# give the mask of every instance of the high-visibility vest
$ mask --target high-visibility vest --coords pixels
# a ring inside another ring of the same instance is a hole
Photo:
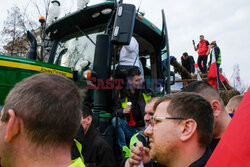
[[[81,143],[79,143],[75,138],[74,140],[75,144],[79,152],[80,155],[81,156],[71,161],[74,163],[72,165],[76,164],[76,166],[69,166],[72,167],[85,167],[84,163],[84,159],[82,155],[82,147]],[[81,161],[83,166],[77,166],[82,164],[79,163],[79,159]]]
[[[123,146],[122,150],[124,153],[124,158],[126,158],[130,157],[131,151],[131,149],[134,145],[135,144],[140,140],[137,138],[137,135],[140,133],[135,133],[137,134],[133,135],[130,141],[130,144],[129,149],[127,146]]]
[[[148,101],[149,100],[151,99],[151,96],[146,95],[148,94],[143,93],[143,96],[146,104]],[[124,103],[123,101],[122,104],[122,108],[123,108],[127,105],[128,99],[126,96]],[[119,95],[119,97],[120,97],[120,96]]]
[[[220,50],[218,57],[216,61],[216,64],[221,64],[221,52]],[[215,56],[214,50],[216,47],[219,48],[216,46],[212,49],[211,54],[211,58],[214,54]]]
[[[85,166],[81,158],[80,157],[76,159],[75,158],[74,163],[72,160],[72,164],[67,167],[85,167]]]

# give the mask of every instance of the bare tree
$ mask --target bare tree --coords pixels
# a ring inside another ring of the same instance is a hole
[[[24,34],[26,29],[22,14],[20,10],[16,5],[6,12],[8,12],[8,14],[6,19],[4,22],[4,27],[1,33],[3,40],[7,45],[4,46],[4,48],[10,56],[18,56],[20,57],[24,55],[27,51],[27,42],[23,41],[22,38],[23,34]]]
[[[28,51],[29,45],[27,40],[26,35],[27,30],[35,30],[41,33],[39,34],[45,36],[43,30],[39,30],[38,27],[38,20],[39,16],[43,16],[47,17],[48,13],[49,7],[51,0],[45,0],[41,1],[35,0],[30,0],[29,2],[22,7],[22,12],[19,7],[15,6],[8,10],[8,14],[6,19],[4,23],[4,27],[1,33],[2,37],[3,37],[2,41],[4,44],[3,48],[1,48],[0,53],[5,54],[7,54],[13,56],[24,57],[27,51]],[[40,38],[38,37],[38,33],[35,34],[40,40],[42,36]]]

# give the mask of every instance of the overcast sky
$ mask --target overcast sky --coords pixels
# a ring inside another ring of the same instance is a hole
[[[192,41],[193,39],[198,43],[200,34],[203,34],[209,42],[216,40],[219,47],[220,47],[222,56],[222,64],[221,66],[226,74],[226,76],[229,80],[233,72],[233,67],[235,63],[238,63],[240,67],[240,75],[245,85],[250,85],[250,5],[250,0],[173,0],[142,0],[140,8],[141,11],[145,11],[145,17],[155,24],[161,29],[162,23],[161,8],[165,11],[169,37],[170,51],[171,55],[175,56],[180,62],[180,58],[183,52],[187,52],[197,60],[197,53],[193,49]],[[1,14],[0,17],[0,28],[2,31],[2,21],[6,18],[8,9],[15,4],[21,8],[23,8],[32,0],[14,0],[4,1],[2,0],[0,7]],[[62,6],[61,14],[62,16],[70,11],[76,10],[76,0],[58,0],[61,2]],[[124,0],[124,2],[135,4],[137,6],[140,4],[140,0]],[[99,1],[98,0],[94,0],[93,4]]]

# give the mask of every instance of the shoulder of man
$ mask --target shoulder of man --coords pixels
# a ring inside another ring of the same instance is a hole
[[[188,58],[192,60],[194,59],[192,55],[189,55]]]
[[[113,151],[110,145],[104,141],[104,138],[103,140],[99,138],[100,139],[99,144],[97,147],[96,154],[97,154],[97,158],[96,160],[101,164],[105,166],[115,166],[113,165],[117,162],[115,160]]]
[[[215,46],[214,48],[215,50],[219,50],[221,49],[217,46]]]
[[[205,41],[205,42],[208,47],[209,43],[206,39]]]
[[[142,94],[146,94],[144,95],[154,97],[156,96],[154,92],[151,88],[146,88],[148,89],[143,89]]]

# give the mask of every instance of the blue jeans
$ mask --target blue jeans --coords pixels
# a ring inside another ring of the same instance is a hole
[[[221,86],[221,82],[219,74],[220,64],[216,64],[217,68],[217,72],[218,82],[219,89],[220,89],[222,85]]]
[[[133,135],[137,133],[139,130],[136,129],[128,125],[128,122],[120,118],[118,118],[118,143],[121,149],[124,147],[122,146],[127,146],[126,143],[126,139],[130,139]],[[115,116],[112,120],[112,125],[115,129],[116,125],[116,118]]]

